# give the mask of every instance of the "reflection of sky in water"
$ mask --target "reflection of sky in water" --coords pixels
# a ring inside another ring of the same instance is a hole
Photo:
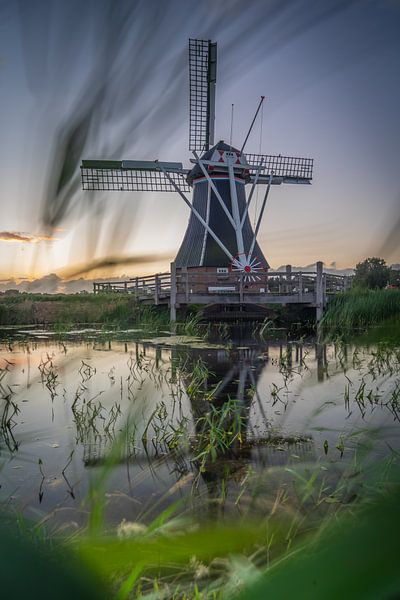
[[[60,507],[78,521],[85,516],[80,511],[92,480],[98,473],[114,435],[119,435],[128,417],[130,424],[120,455],[132,454],[129,461],[122,459],[113,470],[108,483],[108,516],[110,520],[148,518],[156,501],[159,509],[179,497],[186,496],[198,472],[187,447],[180,454],[163,444],[153,445],[152,439],[157,435],[152,425],[148,428],[147,454],[141,440],[150,416],[162,432],[164,427],[170,433],[186,420],[189,431],[193,432],[194,419],[204,415],[209,406],[203,392],[210,393],[220,381],[215,403],[221,408],[228,398],[238,399],[238,409],[246,422],[245,447],[212,463],[201,476],[193,501],[203,503],[218,492],[226,470],[232,494],[237,495],[250,466],[255,472],[286,465],[326,460],[330,463],[341,463],[338,444],[342,438],[346,447],[342,465],[357,441],[371,442],[378,437],[374,455],[386,448],[385,441],[396,447],[398,424],[389,408],[372,407],[365,398],[369,390],[378,388],[383,400],[393,387],[395,375],[379,376],[374,382],[370,375],[365,376],[364,410],[358,407],[354,399],[371,356],[365,348],[359,352],[362,370],[353,368],[351,348],[344,349],[306,344],[281,345],[277,342],[232,348],[168,348],[140,342],[68,342],[60,345],[48,339],[2,345],[0,367],[4,368],[0,391],[19,407],[11,431],[3,430],[11,446],[16,439],[19,446],[10,458],[7,452],[4,435],[0,440],[2,453],[1,488],[2,501],[34,517],[43,516]],[[186,391],[192,380],[193,371],[198,363],[208,367],[209,375],[189,399]],[[349,408],[345,407],[344,392],[347,385],[351,391]],[[42,383],[41,369],[45,378],[55,376],[54,385]],[[351,436],[352,432],[366,429],[367,433]],[[329,449],[326,457],[323,446],[326,439]],[[38,463],[42,459],[43,482]],[[159,413],[152,414],[164,402]]]

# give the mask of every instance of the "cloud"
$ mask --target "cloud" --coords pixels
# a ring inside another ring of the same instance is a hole
[[[171,259],[173,252],[167,253],[158,253],[146,254],[135,256],[110,256],[93,260],[80,265],[72,266],[62,271],[62,274],[64,278],[68,279],[89,273],[96,270],[111,268],[120,265],[142,265],[156,262],[167,258]]]
[[[42,293],[57,293],[59,290],[59,286],[62,280],[55,274],[53,273],[27,283],[26,286],[25,291],[35,293],[41,292]]]
[[[52,235],[39,235],[29,234],[24,232],[6,231],[2,231],[0,234],[0,241],[8,242],[27,243],[38,243],[43,241],[48,242],[56,240]]]
[[[20,292],[55,294],[59,293],[72,294],[84,291],[89,292],[93,292],[93,281],[101,282],[110,280],[108,279],[96,278],[95,280],[82,278],[70,280],[66,280],[53,273],[33,280],[23,280],[17,281],[14,279],[0,280],[0,293],[10,290],[16,290]],[[111,278],[116,282],[129,280],[128,276],[124,276]]]
[[[339,269],[336,268],[336,260],[327,265],[324,262],[324,271],[325,273],[341,275],[354,275],[354,268],[352,267],[345,268]],[[307,272],[308,271],[316,271],[316,263],[312,263],[304,266],[292,266],[292,271],[294,272],[303,271]],[[286,270],[286,265],[282,265],[275,269],[271,269],[271,272],[277,271],[277,272]]]

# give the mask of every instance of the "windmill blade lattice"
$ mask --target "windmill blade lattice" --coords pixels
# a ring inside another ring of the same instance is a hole
[[[313,176],[313,159],[300,157],[293,157],[277,155],[270,155],[247,153],[246,155],[247,163],[255,169],[250,169],[250,173],[254,175],[258,166],[262,163],[263,169],[259,178],[259,183],[264,183],[272,173],[276,178],[283,178],[285,182],[290,182],[291,179],[298,181],[310,182]]]
[[[123,163],[131,163],[134,161],[97,161],[83,160],[81,168],[82,186],[84,190],[103,191],[142,191],[165,192],[174,192],[176,191],[172,183],[154,162],[154,167],[146,168],[127,168]],[[185,179],[188,171],[183,169],[181,163],[175,163],[181,166],[173,169],[164,167],[173,181],[184,191],[189,192],[191,188]],[[141,162],[145,163],[145,161],[136,161],[139,166]]]
[[[216,60],[217,44],[205,40],[189,39],[189,88],[190,100],[189,135],[189,150],[201,151],[208,150],[214,143],[215,98],[216,68]]]

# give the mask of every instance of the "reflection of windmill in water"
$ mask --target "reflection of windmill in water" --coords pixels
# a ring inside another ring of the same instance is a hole
[[[190,217],[187,229],[175,260],[175,268],[195,273],[200,287],[206,281],[221,285],[221,276],[230,276],[230,282],[237,282],[238,278],[259,293],[265,292],[268,263],[257,241],[257,237],[271,186],[288,183],[309,184],[312,178],[313,159],[267,155],[243,152],[264,98],[262,97],[249,131],[240,149],[220,141],[215,145],[214,139],[216,74],[217,68],[217,44],[209,41],[190,39],[189,45],[190,89],[190,119],[189,148],[193,153],[193,169],[184,169],[182,163],[170,162],[130,160],[113,161],[101,160],[83,160],[81,170],[84,190],[177,192],[190,209]],[[249,220],[249,210],[258,185],[267,186],[256,218],[254,231]],[[250,186],[250,192],[246,198],[245,185]],[[186,195],[193,191],[192,202]]]
[[[243,346],[231,348],[204,348],[172,346],[170,351],[161,351],[161,345],[135,342],[135,350],[130,356],[127,362],[128,369],[135,369],[135,378],[127,377],[127,389],[134,397],[135,391],[129,387],[135,380],[140,390],[146,379],[154,382],[156,394],[160,393],[162,385],[165,385],[163,396],[171,395],[171,399],[177,398],[177,391],[185,393],[190,401],[189,405],[191,420],[195,422],[209,410],[211,403],[217,410],[230,400],[235,401],[235,406],[243,419],[244,428],[243,439],[251,443],[259,438],[261,444],[270,436],[269,419],[258,391],[259,378],[269,359],[268,346],[257,347],[253,342],[247,345],[248,340],[243,338]],[[107,426],[107,435],[102,436],[100,431],[89,429],[82,429],[81,441],[87,449],[87,457],[89,462],[97,460],[106,454],[106,449],[113,437],[113,430]],[[256,432],[248,422],[248,410],[251,405],[256,406],[261,419]],[[200,364],[200,377],[195,377],[196,369]],[[94,410],[98,404],[91,402],[90,407]],[[91,423],[96,424],[92,417]],[[104,423],[100,418],[102,427]]]
[[[201,515],[208,506],[208,516],[217,516],[238,511],[239,505],[243,508],[257,500],[260,510],[278,491],[280,485],[279,466],[285,466],[294,454],[298,463],[315,460],[313,439],[309,436],[286,436],[271,428],[270,404],[266,406],[258,392],[260,377],[269,362],[269,356],[264,347],[250,345],[231,349],[192,349],[183,370],[184,380],[190,401],[197,440],[194,445],[196,485],[201,503]],[[203,448],[216,437],[212,430],[215,424],[226,431],[225,445],[216,445],[213,453],[208,449],[204,460]],[[200,362],[203,373],[202,384],[193,386],[192,376]],[[240,423],[240,437],[236,435]],[[258,417],[254,418],[254,406]],[[269,475],[260,477],[262,472]],[[220,414],[225,418],[221,422]],[[276,471],[277,477],[271,476]]]
[[[172,488],[180,481],[195,482],[195,494],[203,511],[207,505],[211,512],[236,510],[233,501],[243,489],[242,482],[247,480],[249,487],[241,502],[246,503],[260,474],[268,472],[268,476],[260,479],[260,485],[265,486],[265,496],[271,497],[280,482],[271,480],[270,469],[286,465],[292,454],[296,454],[296,463],[314,461],[314,445],[311,436],[286,436],[270,426],[271,404],[259,396],[260,378],[270,359],[265,347],[251,344],[232,348],[187,348],[174,346],[167,360],[157,354],[156,348],[147,343],[137,348],[143,369],[137,373],[139,383],[143,375],[158,381],[157,369],[152,369],[151,362],[166,366],[164,393],[158,387],[157,396],[164,399],[165,412],[159,417],[153,411],[159,404],[152,404],[143,421],[147,433],[144,445],[141,425],[137,431],[135,424],[133,443],[128,431],[117,462],[125,466],[122,477],[128,481],[134,480],[140,470],[156,481],[161,480]],[[93,431],[89,426],[81,442],[84,449],[83,457],[86,467],[102,464],[109,454],[113,443],[112,436]],[[174,403],[174,393],[182,393],[183,405]],[[213,427],[218,425],[221,444],[214,438]],[[183,422],[188,424],[176,438],[175,433]],[[162,437],[157,437],[158,424],[162,429]],[[172,445],[164,441],[172,438],[176,441]],[[140,402],[138,407],[140,415],[142,410]],[[144,353],[152,347],[155,351]],[[236,435],[240,424],[240,435]],[[295,358],[293,366],[299,363]],[[170,392],[170,401],[166,400]]]
[[[241,437],[235,437],[232,444],[222,450],[217,450],[218,458],[209,460],[201,473],[211,495],[217,495],[222,482],[251,465],[261,468],[282,465],[287,463],[289,451],[304,461],[314,460],[314,448],[312,440],[309,436],[287,436],[272,430],[268,413],[258,392],[259,378],[269,359],[260,347],[251,346],[227,350],[217,350],[212,353],[208,350],[191,350],[190,360],[185,366],[185,370],[189,371],[200,361],[204,368],[205,375],[202,386],[195,386],[193,394],[189,393],[196,431],[204,437],[204,416],[211,413],[216,407],[221,413],[225,404],[232,403],[232,411],[225,413],[227,417],[224,427],[227,432],[236,428],[231,425],[240,419],[241,427]],[[250,409],[253,404],[257,405],[258,421],[253,423],[250,415]],[[191,384],[190,374],[186,380],[188,390]]]

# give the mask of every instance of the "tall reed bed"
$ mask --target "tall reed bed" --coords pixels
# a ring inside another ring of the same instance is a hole
[[[370,290],[364,290],[356,288],[342,294],[338,295],[330,301],[321,322],[322,327],[331,328],[338,330],[347,330],[353,328],[363,328],[380,323],[385,320],[395,317],[400,317],[400,290],[394,289]]]

